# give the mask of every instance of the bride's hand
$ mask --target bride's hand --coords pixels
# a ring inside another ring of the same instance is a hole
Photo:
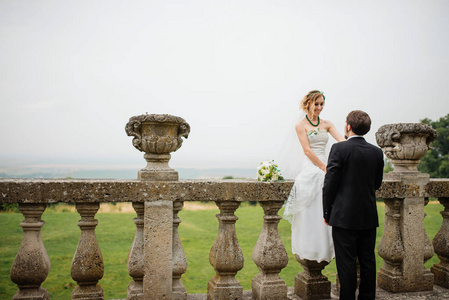
[[[326,172],[326,166],[323,166],[319,168],[322,170],[325,174]]]

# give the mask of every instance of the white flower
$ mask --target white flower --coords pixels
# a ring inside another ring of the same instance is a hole
[[[284,179],[277,168],[277,165],[275,165],[274,161],[265,161],[261,163],[261,164],[257,169],[258,177],[256,178],[260,181],[271,181],[271,182],[280,180],[284,180]]]

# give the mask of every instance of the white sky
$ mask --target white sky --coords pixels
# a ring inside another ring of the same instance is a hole
[[[261,161],[272,159],[278,151],[290,122],[297,113],[299,100],[312,88],[324,91],[327,101],[321,118],[330,119],[342,132],[345,116],[354,108],[369,112],[373,121],[372,130],[367,136],[368,141],[375,143],[374,134],[381,125],[389,123],[416,122],[426,117],[435,120],[449,113],[448,85],[449,81],[449,1],[416,0],[336,1],[265,0],[131,1],[12,1],[0,0],[0,169],[9,166],[54,164],[103,165],[114,167],[129,165],[145,166],[143,154],[134,148],[124,129],[129,117],[146,113],[165,113],[183,117],[191,126],[191,134],[180,150],[172,154],[171,167],[257,167]]]

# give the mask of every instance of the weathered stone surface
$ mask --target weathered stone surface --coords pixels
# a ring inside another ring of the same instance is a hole
[[[377,280],[379,286],[390,291],[395,291],[400,288],[396,286],[395,281],[401,279],[402,272],[401,267],[405,254],[404,246],[401,231],[401,211],[403,204],[403,199],[390,199],[386,198],[384,201],[386,205],[385,210],[385,216],[384,233],[378,245],[378,255],[384,259],[383,267],[379,270]]]
[[[433,243],[434,248],[440,260],[440,262],[434,265],[431,269],[431,271],[434,275],[434,280],[435,284],[445,288],[449,288],[449,197],[442,197],[438,199],[444,207],[444,211],[441,211],[443,218],[442,226],[434,238]]]
[[[128,269],[129,275],[134,279],[130,283],[127,289],[127,300],[144,300],[143,288],[144,266],[144,239],[143,235],[144,219],[144,203],[136,202],[132,204],[132,205],[138,216],[133,220],[136,225],[136,231],[132,246],[130,250],[128,262]]]
[[[133,145],[140,151],[148,153],[153,153],[164,154],[176,151],[182,146],[182,137],[187,138],[190,132],[190,126],[183,118],[166,114],[145,114],[131,117],[126,125],[125,130],[128,136],[134,136]]]
[[[144,274],[143,285],[144,295],[150,296],[154,299],[167,300],[172,298],[172,254],[173,244],[172,240],[173,230],[173,202],[169,200],[160,200],[151,202],[145,202],[144,221]]]
[[[404,244],[405,254],[402,267],[403,278],[402,282],[403,288],[399,291],[420,291],[431,290],[433,287],[433,274],[422,265],[426,260],[426,243],[428,239],[425,233],[423,221],[424,217],[424,198],[405,198],[402,215],[401,232]],[[433,254],[433,249],[432,247],[430,258]]]
[[[12,281],[18,285],[19,289],[13,297],[14,300],[28,299],[45,300],[49,299],[49,294],[45,289],[40,286],[47,277],[50,270],[50,261],[41,237],[41,229],[45,222],[40,219],[46,207],[46,204],[20,204],[19,208],[25,219],[20,225],[23,229],[24,233],[22,242],[16,257],[11,268],[10,276]]]
[[[394,172],[403,172],[416,171],[420,158],[423,157],[430,148],[430,144],[436,138],[436,130],[431,127],[430,125],[421,123],[399,123],[397,124],[387,124],[380,127],[376,134],[376,142],[382,149],[387,157],[390,158],[394,166]]]
[[[173,204],[173,270],[173,283],[172,292],[173,290],[172,300],[185,300],[187,297],[187,292],[185,287],[181,280],[181,276],[187,271],[187,259],[183,249],[181,239],[179,235],[178,228],[181,220],[178,216],[178,214],[181,210],[183,206],[183,202],[179,201],[175,201]]]
[[[143,169],[139,171],[138,172],[138,179],[144,181],[176,181],[180,178],[178,172],[172,169]],[[168,164],[168,159],[167,161],[167,166]]]
[[[447,179],[430,179],[428,184],[427,184],[425,188],[426,192],[426,197],[432,197],[445,198],[443,197],[449,198],[449,179],[445,178]]]
[[[76,208],[82,219],[77,223],[81,230],[80,239],[72,261],[71,273],[72,279],[76,281],[78,284],[72,293],[72,299],[96,299],[100,300],[104,299],[103,290],[97,282],[103,277],[104,271],[104,267],[102,255],[95,233],[95,229],[99,221],[94,218],[99,209],[99,203],[77,203]]]
[[[243,254],[238,241],[235,229],[235,223],[238,218],[234,214],[240,203],[235,201],[230,202],[218,201],[216,203],[220,210],[220,214],[216,215],[219,222],[219,227],[217,236],[211,249],[209,255],[209,261],[216,271],[216,275],[208,282],[207,295],[207,300],[226,300],[230,299],[239,300],[243,299],[243,288],[235,277],[238,271],[243,268],[244,261]]]
[[[378,288],[377,287],[376,294],[376,299],[395,300],[434,300],[449,299],[449,290],[439,287],[435,287],[433,291],[420,292],[402,293],[391,293]],[[189,294],[186,300],[206,300],[206,294]],[[304,300],[296,295],[293,287],[288,287],[288,299],[291,300]],[[338,292],[336,288],[336,284],[333,284],[331,291],[331,299],[339,299]],[[251,291],[243,291],[243,300],[251,300],[252,296]]]
[[[322,275],[322,271],[329,263],[325,261],[319,262],[305,259],[301,259],[298,255],[295,255],[296,260],[300,263],[304,270],[295,277],[295,286],[294,290],[296,295],[305,300],[314,299],[329,299],[331,291],[331,283],[326,276]]]
[[[383,266],[378,273],[378,286],[390,292],[410,292],[431,290],[433,287],[433,274],[423,266],[423,263],[433,255],[433,249],[429,239],[424,229],[423,220],[425,215],[424,210],[425,200],[421,197],[414,197],[412,198],[402,198],[384,199],[386,206],[384,233],[378,247],[379,254],[384,260]]]
[[[163,200],[198,201],[213,201],[217,199],[225,201],[257,201],[286,200],[294,181],[276,182],[271,183],[252,180],[189,180],[158,182],[131,180],[104,180],[98,179],[94,180],[74,179],[67,180],[63,179],[0,179],[0,203],[47,203],[70,202],[139,202]],[[431,197],[449,197],[449,179],[430,179],[429,183],[423,187],[411,183],[405,184],[399,181],[391,180],[384,180],[381,187],[375,195],[380,198]]]
[[[46,203],[69,202],[140,202],[164,200],[197,201],[213,201],[219,199],[223,201],[253,201],[286,200],[294,181],[268,183],[254,180],[190,180],[159,182],[132,180],[89,180],[75,179],[67,180],[45,179],[0,179],[0,203]]]
[[[390,199],[395,198],[418,197],[424,197],[428,196],[428,195],[424,186],[414,183],[408,182],[404,182],[400,180],[394,179],[390,179],[389,173],[384,175],[384,179],[382,185],[379,190],[376,191],[376,197],[381,198],[388,198]],[[448,187],[449,185],[449,179],[448,181]]]
[[[261,204],[264,210],[264,221],[261,233],[255,246],[252,253],[252,259],[258,267],[261,272],[252,279],[252,287],[253,299],[263,300],[276,299],[287,299],[287,286],[284,281],[278,275],[282,269],[286,267],[288,263],[288,256],[278,231],[278,224],[281,218],[278,213],[283,204],[283,201],[274,201],[270,202],[262,202]]]
[[[429,182],[429,175],[417,171],[418,160],[425,155],[436,135],[436,131],[427,124],[419,124],[409,123],[407,124],[390,124],[382,126],[376,134],[376,139],[386,156],[390,158],[394,167],[394,171],[384,175],[384,179],[391,182],[399,182],[397,188],[404,187],[402,195],[394,194],[383,197],[387,207],[385,218],[384,234],[379,245],[379,254],[384,260],[383,266],[378,273],[378,286],[390,292],[406,292],[425,291],[433,289],[434,275],[422,265],[433,256],[433,247],[425,231],[423,221],[425,216],[424,207],[427,203],[426,198],[428,196],[426,187]]]
[[[132,202],[136,203],[155,202],[163,200],[170,202],[177,201],[213,201],[219,199],[223,202],[232,202],[255,201],[266,202],[276,200],[284,201],[288,196],[294,181],[269,183],[252,180],[189,180],[165,182],[144,182],[137,180],[72,180],[34,179],[0,179],[0,203],[40,204],[62,202],[88,203],[103,202]],[[378,197],[397,199],[420,197],[449,197],[449,179],[430,179],[429,183],[423,185],[395,180],[384,180],[381,188],[377,193]],[[172,218],[173,211],[169,210]]]
[[[165,114],[148,114],[131,117],[125,128],[126,133],[130,136],[134,136],[133,145],[140,151],[145,152],[144,158],[147,160],[147,166],[138,172],[138,180],[161,181],[165,181],[178,180],[178,172],[170,168],[168,163],[171,157],[170,153],[178,150],[181,146],[183,141],[181,137],[188,138],[190,127],[188,123],[183,119],[179,117]]]

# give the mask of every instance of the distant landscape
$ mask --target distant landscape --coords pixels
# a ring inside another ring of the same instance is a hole
[[[12,172],[0,172],[0,178],[63,178],[86,179],[136,179],[139,168],[109,169],[84,169],[46,168],[41,170],[37,169],[29,170],[25,169],[21,170],[16,170]],[[206,168],[202,169],[188,168],[177,168],[180,179],[209,179],[236,178],[255,179],[257,176],[256,169],[232,168]]]

